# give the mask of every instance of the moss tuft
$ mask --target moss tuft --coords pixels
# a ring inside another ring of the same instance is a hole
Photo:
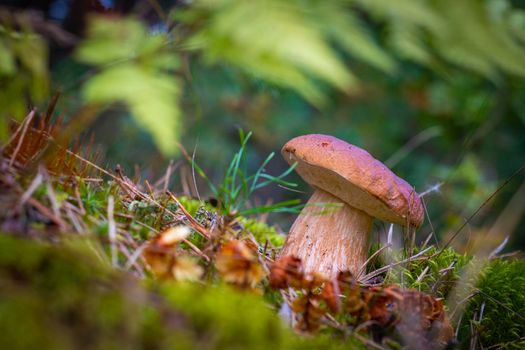
[[[468,340],[471,333],[471,328],[478,334],[480,342],[484,348],[498,344],[505,348],[525,348],[525,341],[516,342],[525,335],[525,262],[517,260],[508,261],[494,260],[483,271],[477,283],[478,294],[473,297],[468,304],[462,319],[460,339]],[[483,307],[481,321],[479,321],[480,312]],[[463,344],[466,348],[469,344]]]
[[[440,298],[445,298],[459,277],[459,273],[471,258],[465,255],[460,254],[452,248],[445,249],[441,254],[437,255],[438,251],[436,248],[431,248],[417,259],[410,262],[400,269],[395,269],[386,277],[387,283],[396,283],[408,288],[413,288],[433,295]],[[416,250],[413,255],[417,254]]]
[[[273,247],[278,248],[282,247],[286,238],[283,234],[278,233],[275,228],[264,223],[251,218],[247,218],[241,217],[240,222],[244,226],[244,231],[252,234],[257,241],[263,243],[267,240]]]

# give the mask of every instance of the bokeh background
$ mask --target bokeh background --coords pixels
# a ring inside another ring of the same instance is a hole
[[[430,191],[424,197],[430,219],[418,233],[418,239],[425,239],[433,230],[440,239],[446,239],[476,211],[503,182],[525,163],[525,3],[518,1],[489,0],[483,1],[262,1],[116,1],[78,0],[32,1],[0,1],[0,50],[2,119],[21,118],[32,105],[44,110],[52,95],[60,93],[56,114],[72,123],[94,101],[98,107],[96,115],[81,123],[77,133],[86,139],[91,136],[103,156],[98,163],[112,170],[119,163],[128,175],[153,180],[163,175],[171,159],[177,166],[170,185],[177,193],[194,193],[190,167],[177,152],[161,152],[162,129],[177,128],[176,133],[165,135],[180,143],[214,182],[219,182],[239,144],[239,129],[254,132],[248,148],[249,166],[255,170],[270,152],[279,152],[284,142],[300,134],[320,133],[333,135],[366,149],[421,192]],[[165,98],[176,101],[176,123],[165,123],[154,104],[147,123],[161,126],[154,131],[144,125],[144,119],[136,118],[133,104],[147,101],[148,95],[139,94],[104,99],[128,85],[126,79],[115,82],[98,96],[86,94],[86,84],[111,64],[99,58],[108,50],[118,63],[119,55],[134,54],[159,37],[166,41],[159,48],[177,59],[177,64],[163,66],[177,82],[177,93]],[[478,234],[491,228],[504,211],[512,225],[498,238],[510,236],[509,250],[525,247],[525,222],[521,211],[523,196],[511,201],[524,181],[524,173],[519,173],[471,220],[454,244],[466,250]],[[306,201],[311,189],[292,173],[290,179],[298,183],[301,194],[274,185],[259,192],[252,198],[257,204],[300,197]],[[137,44],[129,38],[128,18],[140,23],[145,34]],[[268,174],[279,174],[288,168],[278,155],[265,167]],[[268,216],[285,231],[293,220],[293,215]],[[96,34],[89,30],[93,16],[110,22]],[[197,177],[198,193],[205,199],[211,195],[206,183]],[[87,47],[97,41],[107,40],[107,46]]]

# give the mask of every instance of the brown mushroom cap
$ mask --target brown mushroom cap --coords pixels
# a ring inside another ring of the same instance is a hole
[[[331,136],[318,134],[312,134],[297,137],[286,143],[282,150],[282,155],[289,164],[298,163],[295,169],[300,176],[311,185],[328,192],[355,208],[359,209],[381,220],[402,225],[420,226],[424,218],[424,210],[419,196],[412,186],[402,179],[398,177],[382,163],[374,158],[367,151]]]

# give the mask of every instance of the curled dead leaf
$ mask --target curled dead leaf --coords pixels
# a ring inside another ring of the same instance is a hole
[[[161,279],[190,280],[195,280],[199,279],[203,272],[202,268],[192,259],[177,252],[177,245],[191,233],[190,229],[186,226],[175,226],[162,232],[149,242],[143,252],[143,256],[154,274]]]
[[[398,286],[388,286],[386,287],[376,287],[368,288],[363,295],[368,309],[368,313],[371,319],[377,322],[382,327],[386,328],[398,321],[399,315],[398,311],[399,309],[399,302],[404,298]]]
[[[398,286],[370,287],[365,294],[371,319],[377,322],[380,326],[385,327],[395,326],[395,327],[406,343],[410,343],[413,348],[442,349],[452,342],[454,338],[454,331],[443,308],[442,302],[427,294],[416,290],[402,289]]]
[[[142,254],[147,263],[150,267],[154,275],[162,279],[166,279],[170,278],[171,274],[171,270],[174,263],[175,256],[174,253],[173,248],[169,248],[161,247],[155,245],[149,244],[144,250]]]
[[[323,318],[326,314],[326,309],[322,307],[321,302],[320,304],[321,298],[317,295],[313,295],[309,293],[297,298],[292,302],[291,307],[292,310],[295,314],[297,319],[294,328],[303,333],[314,333],[321,327]]]
[[[175,280],[182,281],[194,281],[199,280],[202,275],[204,271],[202,267],[192,258],[183,256],[178,256],[175,260],[171,270],[172,275]]]
[[[227,283],[231,283],[242,288],[254,288],[260,282],[264,275],[263,269],[259,262],[257,253],[250,249],[249,246],[242,241],[238,240],[231,240],[222,246],[216,256],[215,264],[218,271]]]
[[[341,271],[337,277],[337,281],[342,301],[342,310],[343,312],[353,316],[355,325],[369,320],[368,307],[363,294],[365,290],[358,284],[357,280],[350,271]]]
[[[293,256],[284,256],[275,262],[270,269],[269,284],[271,288],[282,289],[289,287],[297,288],[301,288],[304,283],[304,272],[300,258]]]
[[[179,243],[183,240],[188,237],[191,232],[190,228],[188,226],[181,225],[172,227],[164,231],[158,235],[155,239],[155,244],[166,247],[175,245]]]
[[[338,284],[334,281],[326,281],[321,293],[321,297],[325,302],[331,312],[335,314],[341,311],[341,302],[339,294],[339,288]]]

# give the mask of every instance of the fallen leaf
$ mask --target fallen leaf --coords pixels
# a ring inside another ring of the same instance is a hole
[[[314,333],[322,326],[322,318],[326,315],[326,310],[321,305],[319,295],[313,295],[309,293],[295,299],[292,303],[291,308],[297,317],[297,321],[295,325],[295,329],[301,332],[308,333]]]
[[[259,262],[257,254],[243,242],[239,240],[231,240],[222,246],[217,255],[215,261],[216,268],[226,282],[231,283],[242,288],[254,288],[260,281],[264,274],[263,270]]]
[[[180,281],[186,280],[190,281],[194,281],[199,280],[202,275],[204,271],[202,267],[198,265],[196,261],[190,257],[180,256],[181,257],[176,257],[171,269],[172,274],[174,279]]]
[[[158,278],[165,279],[174,279],[178,280],[185,279],[198,279],[202,273],[202,268],[187,257],[177,254],[177,245],[190,234],[191,230],[187,226],[179,225],[168,229],[162,232],[150,241],[144,250],[142,254],[152,271]]]
[[[336,281],[327,281],[324,286],[321,293],[321,297],[326,303],[330,311],[335,314],[341,311],[341,303],[339,293],[339,287]]]
[[[176,244],[188,237],[191,232],[190,227],[182,225],[177,225],[179,226],[172,227],[164,231],[158,235],[154,243],[164,246],[171,246]]]
[[[300,288],[304,283],[304,272],[300,258],[293,256],[284,256],[278,260],[271,266],[270,271],[269,284],[271,288],[280,289],[289,288],[287,287]]]

